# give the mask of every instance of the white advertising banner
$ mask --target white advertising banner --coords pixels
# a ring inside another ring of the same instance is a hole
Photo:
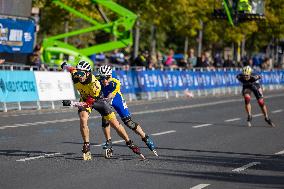
[[[66,100],[74,100],[75,98],[73,83],[71,77],[70,73],[64,72],[46,72],[36,71],[35,73],[34,71],[38,92],[39,100],[42,101],[47,101]]]

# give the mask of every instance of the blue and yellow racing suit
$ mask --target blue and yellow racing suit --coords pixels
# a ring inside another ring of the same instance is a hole
[[[101,89],[104,97],[105,97],[106,99],[111,92],[114,97],[110,103],[122,119],[130,116],[131,115],[129,111],[128,107],[124,99],[120,89],[121,85],[120,81],[118,79],[114,78],[110,78],[109,81],[109,85],[105,86],[103,86],[102,82],[99,76],[96,78],[98,78],[101,84]]]

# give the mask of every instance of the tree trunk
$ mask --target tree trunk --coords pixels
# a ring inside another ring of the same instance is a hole
[[[140,24],[139,19],[137,19],[135,27],[134,38],[134,46],[133,57],[133,61],[138,55],[139,51],[139,47],[140,33]]]

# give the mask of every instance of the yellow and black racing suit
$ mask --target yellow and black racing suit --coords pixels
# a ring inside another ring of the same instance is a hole
[[[85,111],[86,111],[91,114],[92,108],[99,112],[104,119],[109,120],[115,118],[115,114],[111,106],[103,97],[103,95],[101,91],[101,87],[100,83],[93,74],[89,75],[85,82],[81,83],[76,75],[77,69],[73,68],[69,69],[68,69],[72,76],[72,79],[74,83],[74,85],[76,89],[80,94],[80,102],[84,102],[89,103],[91,98],[92,104],[90,107],[82,107],[78,109],[78,112]]]

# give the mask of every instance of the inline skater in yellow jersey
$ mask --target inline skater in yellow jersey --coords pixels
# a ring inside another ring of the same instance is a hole
[[[84,143],[82,150],[83,154],[83,160],[91,160],[90,145],[89,135],[88,120],[90,114],[93,108],[100,113],[103,118],[107,120],[114,129],[115,129],[119,136],[125,140],[127,146],[135,153],[139,155],[144,159],[144,157],[141,153],[139,147],[134,144],[129,138],[125,130],[119,123],[112,109],[110,104],[103,98],[101,91],[101,86],[99,82],[91,72],[91,67],[89,63],[85,61],[80,61],[75,68],[71,66],[64,62],[61,64],[61,68],[67,70],[71,73],[73,82],[75,87],[80,94],[80,101],[83,104],[78,107],[78,112],[80,120],[80,129],[81,133]],[[69,106],[73,103],[69,100],[64,100],[63,103],[64,106]]]

